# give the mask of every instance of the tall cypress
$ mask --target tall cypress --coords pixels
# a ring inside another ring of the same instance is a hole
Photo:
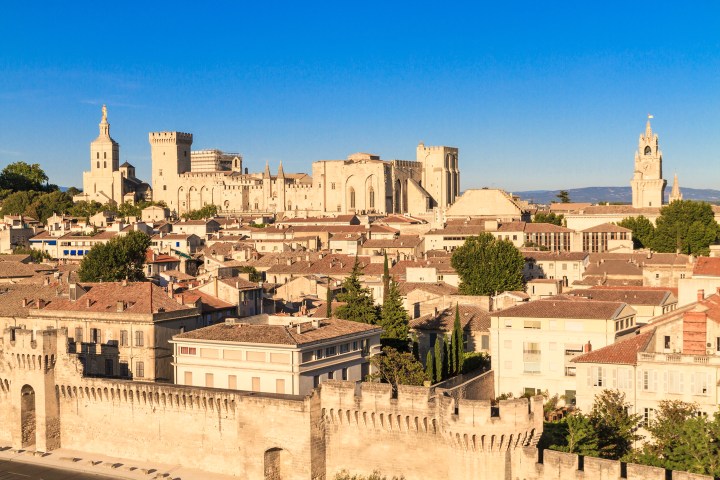
[[[407,311],[404,308],[398,285],[392,278],[389,283],[389,287],[381,311],[381,324],[383,328],[381,338],[386,339],[394,339],[398,341],[398,350],[404,345],[404,351],[407,351],[407,343],[409,332],[409,324]]]
[[[446,335],[443,335],[443,377],[448,379],[451,375],[450,363],[451,357],[450,345],[448,339]]]
[[[426,372],[426,376],[427,380],[431,383],[435,383],[434,361],[431,350],[428,350],[426,358],[426,362],[425,366]]]
[[[435,373],[435,384],[443,380],[443,366],[444,350],[442,341],[440,337],[437,336],[434,349]]]
[[[455,319],[454,322],[452,336],[452,343],[453,369],[455,374],[460,374],[462,372],[464,361],[464,341],[463,332],[460,321],[459,305],[456,303]]]
[[[330,318],[332,317],[332,299],[333,299],[331,286],[332,280],[329,276],[328,281],[326,298],[327,312],[327,317]]]
[[[390,284],[389,264],[388,263],[387,253],[385,251],[384,256],[384,261],[382,281],[383,281],[383,304],[386,301]]]
[[[373,324],[379,324],[379,310],[375,305],[373,300],[372,293],[368,288],[362,286],[360,279],[363,269],[359,262],[357,255],[351,274],[343,280],[342,286],[343,292],[337,295],[337,300],[347,304],[337,307],[335,314],[337,318],[359,322]]]

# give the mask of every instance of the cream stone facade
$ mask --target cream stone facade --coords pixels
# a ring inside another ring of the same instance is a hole
[[[356,153],[343,160],[325,160],[313,162],[311,176],[304,173],[285,173],[281,162],[276,175],[272,175],[268,164],[262,173],[248,173],[248,169],[242,170],[242,158],[237,154],[229,154],[234,158],[223,160],[223,152],[211,151],[191,152],[193,134],[167,131],[149,133],[152,167],[153,201],[165,201],[172,213],[179,215],[213,203],[224,213],[262,212],[294,216],[325,214],[396,213],[425,214],[435,208],[448,208],[459,194],[458,149],[444,146],[436,147],[420,144],[417,148],[415,161],[396,160],[385,161],[375,154]],[[231,165],[228,170],[223,161]]]
[[[632,204],[633,208],[660,207],[664,202],[664,191],[667,183],[662,174],[662,153],[659,149],[658,134],[653,134],[649,118],[644,133],[640,135],[638,149],[635,153],[635,166],[633,178],[631,182],[632,192]]]
[[[83,172],[83,192],[74,197],[74,201],[96,201],[102,204],[110,203],[119,204],[125,202],[134,203],[138,200],[149,200],[152,196],[152,192],[148,184],[138,179],[135,175],[135,167],[126,162],[120,165],[119,144],[110,135],[110,125],[107,119],[107,108],[103,104],[101,121],[99,125],[99,136],[90,144],[90,171]]]

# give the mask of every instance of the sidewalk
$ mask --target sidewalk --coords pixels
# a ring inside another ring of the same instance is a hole
[[[57,449],[50,452],[40,452],[29,450],[16,450],[9,447],[0,447],[0,458],[2,459],[48,466],[58,468],[106,476],[119,479],[138,480],[163,479],[170,480],[237,480],[237,477],[211,473],[199,470],[186,468],[176,465],[130,460],[108,456],[65,449]]]

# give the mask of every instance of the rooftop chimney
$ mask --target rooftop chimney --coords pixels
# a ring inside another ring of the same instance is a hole
[[[592,346],[590,341],[588,341],[586,345],[584,347],[584,353],[587,353],[592,351]]]
[[[22,301],[22,305],[23,307],[27,307],[29,304],[29,302],[27,298],[23,298]]]
[[[37,300],[37,308],[40,309],[44,307],[45,305],[45,303],[43,299],[39,298]]]
[[[704,294],[704,289],[699,289],[697,292],[697,300],[698,302],[703,301],[705,297]]]

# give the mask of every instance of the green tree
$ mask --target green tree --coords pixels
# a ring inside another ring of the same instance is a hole
[[[564,220],[564,215],[560,214],[558,215],[553,212],[547,213],[541,212],[534,215],[533,223],[548,223],[553,224],[559,226],[563,226]]]
[[[446,335],[443,335],[443,361],[442,370],[443,378],[445,379],[449,378],[452,374],[451,369],[451,353],[450,344]]]
[[[25,209],[24,214],[38,220],[43,223],[54,214],[65,214],[73,205],[72,197],[65,192],[57,191],[42,194],[35,198],[31,204]]]
[[[462,373],[465,355],[464,346],[464,333],[461,326],[460,320],[459,305],[456,303],[455,317],[451,339],[451,350],[452,354],[451,359],[451,372],[455,375]]]
[[[432,351],[428,350],[426,357],[425,368],[425,372],[426,378],[430,383],[434,383],[436,378],[434,366],[434,359],[432,355]]]
[[[413,385],[418,386],[423,385],[425,377],[425,372],[421,363],[416,360],[410,352],[401,352],[391,347],[383,347],[382,353],[375,355],[370,358],[370,362],[375,368],[375,373],[369,375],[369,379],[373,381],[378,381],[391,384],[393,389],[394,394],[397,394],[397,385]]]
[[[337,295],[337,300],[346,304],[336,308],[335,314],[337,318],[372,324],[379,324],[379,314],[378,309],[374,304],[372,293],[369,289],[361,286],[360,279],[363,270],[356,255],[356,257],[351,274],[343,280],[342,287],[343,292]]]
[[[444,370],[443,366],[445,353],[444,354],[443,342],[441,338],[437,336],[434,348],[434,356],[435,366],[434,370],[435,374],[435,383],[441,382],[444,378],[443,374]]]
[[[560,201],[560,203],[570,203],[571,201],[569,196],[569,192],[565,190],[560,190],[558,194],[556,196]]]
[[[383,274],[382,278],[383,284],[383,304],[387,297],[390,286],[390,281],[389,266],[388,261],[387,254],[385,251],[384,255]]]
[[[381,338],[397,340],[397,348],[400,350],[407,350],[407,345],[409,330],[409,324],[407,311],[405,310],[397,282],[391,279],[389,283],[389,287],[381,311],[380,323],[383,328]],[[405,345],[404,349],[400,346]]]
[[[570,415],[557,422],[560,428],[560,432],[564,430],[565,436],[562,443],[549,446],[551,449],[580,455],[591,456],[599,456],[600,452],[599,445],[600,442],[599,435],[589,417],[578,412]]]
[[[465,295],[489,295],[510,290],[524,290],[522,270],[524,266],[524,257],[516,247],[508,240],[499,240],[489,233],[482,233],[478,236],[473,236],[466,239],[465,243],[454,251],[451,260],[452,267],[456,270],[461,280],[458,293]]]
[[[72,197],[73,197],[82,193],[82,189],[81,191],[79,188],[72,186],[74,187],[70,187],[65,191]]]
[[[238,272],[242,274],[248,274],[249,276],[248,281],[256,283],[263,281],[263,275],[254,267],[245,265],[238,267]]]
[[[717,241],[719,228],[714,218],[712,207],[708,203],[688,200],[679,200],[665,206],[661,209],[660,215],[656,221],[655,233],[652,240],[651,248],[658,252],[672,253],[678,251],[683,254],[704,255],[709,255],[709,245]]]
[[[7,196],[2,203],[2,215],[22,215],[37,198],[42,195],[40,192],[34,191],[17,191]]]
[[[104,244],[95,245],[83,259],[78,270],[80,281],[87,282],[98,282],[119,281],[125,279],[132,281],[141,281],[145,279],[143,268],[147,250],[150,245],[150,237],[141,232],[133,231],[126,235],[116,237]]]
[[[635,249],[646,248],[650,248],[655,232],[655,227],[650,220],[641,215],[637,217],[628,217],[617,223],[620,226],[632,230],[633,242],[633,246]]]
[[[21,161],[8,164],[0,173],[0,188],[15,191],[45,191],[49,189],[47,187],[48,177],[42,169],[39,164],[31,164]]]
[[[182,214],[182,219],[193,220],[198,220],[215,217],[218,213],[218,209],[216,205],[210,204],[196,210],[192,211]]]
[[[326,295],[327,315],[328,319],[332,317],[332,308],[333,294],[331,286],[332,278],[328,277],[327,291]]]
[[[104,207],[103,205],[96,201],[79,201],[74,203],[74,204],[68,211],[69,214],[76,217],[87,218],[91,217],[99,212],[103,211]]]
[[[631,406],[626,400],[625,394],[617,390],[604,390],[595,396],[594,403],[588,417],[598,436],[598,449],[601,457],[618,460],[630,452],[635,441],[640,439],[636,432],[639,428],[641,419],[639,415],[629,413]]]

